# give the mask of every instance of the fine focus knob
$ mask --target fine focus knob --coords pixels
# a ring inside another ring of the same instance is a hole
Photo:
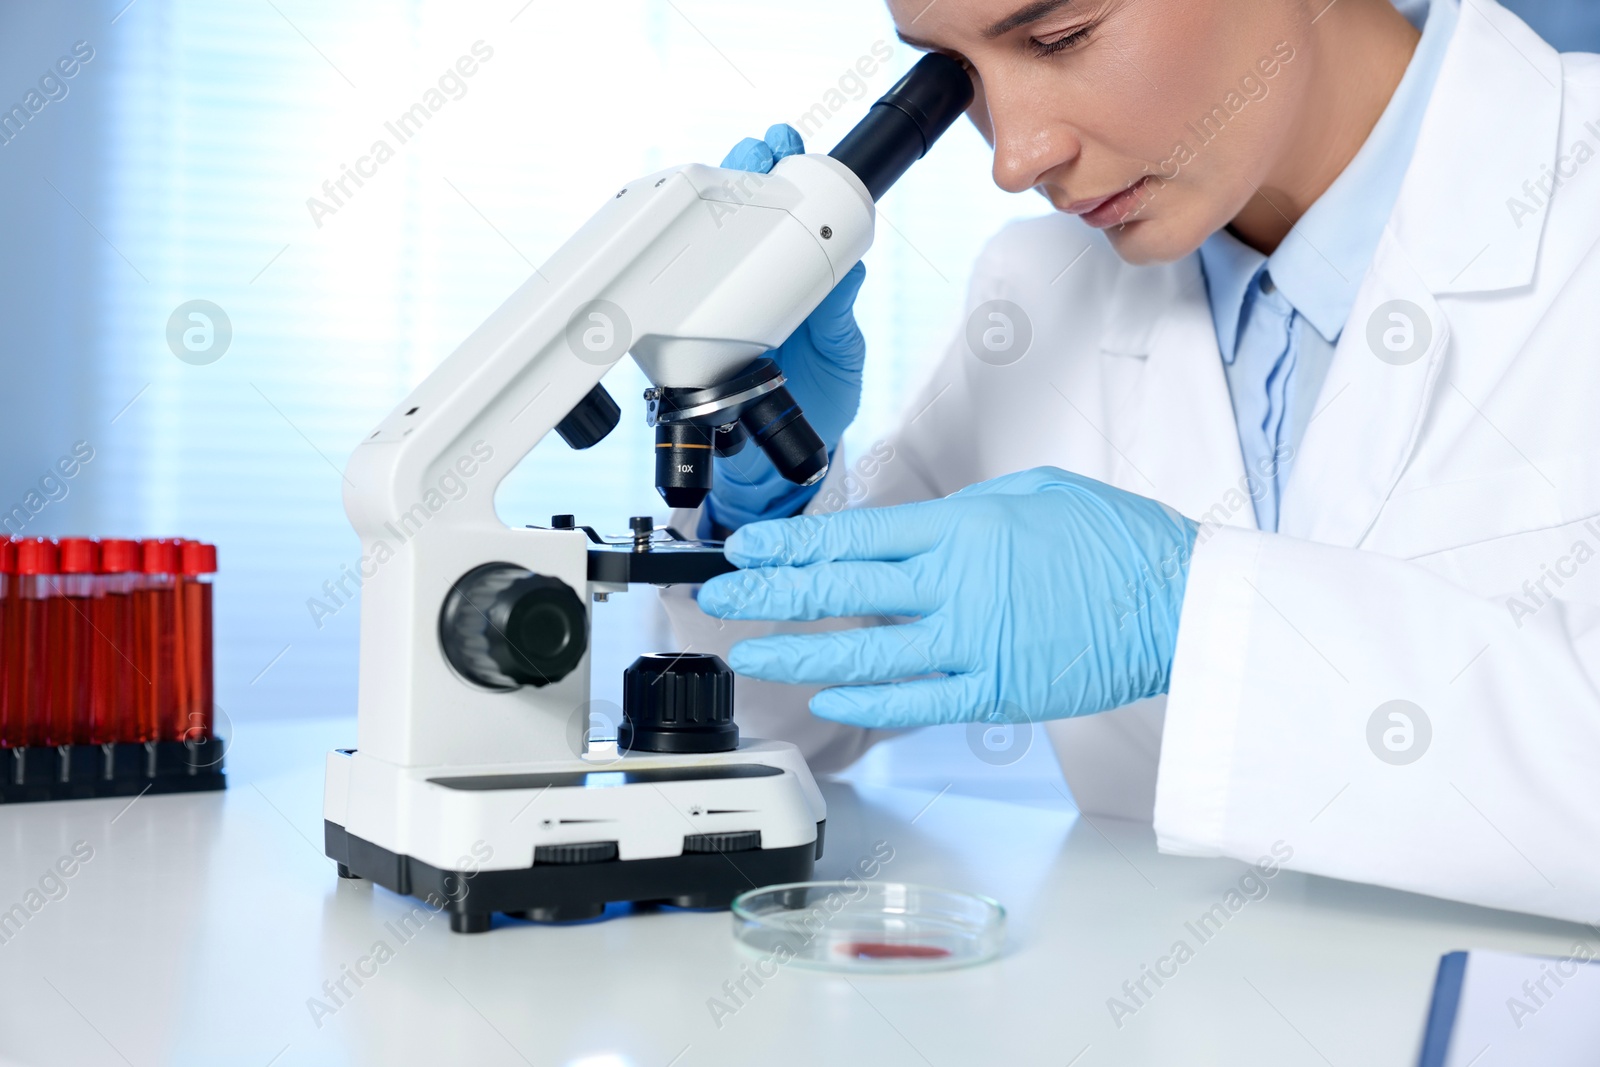
[[[561,680],[579,664],[587,649],[586,614],[583,602],[566,582],[507,563],[491,563],[476,568],[460,578],[447,596],[440,617],[440,640],[448,662],[466,679],[490,689],[509,690],[525,685],[541,686]]]
[[[623,704],[624,720],[618,727],[619,750],[679,753],[702,753],[734,750],[738,743],[738,729],[733,720],[733,673],[721,659],[711,654],[685,653],[677,654],[650,654],[639,657],[624,673]]]

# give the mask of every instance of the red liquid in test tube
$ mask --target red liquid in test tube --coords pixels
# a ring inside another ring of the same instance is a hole
[[[171,639],[167,662],[171,669],[172,687],[170,704],[160,719],[158,740],[184,740],[189,724],[188,713],[192,697],[191,682],[188,669],[189,623],[183,604],[182,550],[187,541],[181,538],[170,539],[173,546],[173,569],[170,596],[171,612]]]
[[[210,740],[214,735],[213,604],[211,576],[217,570],[217,553],[214,545],[187,540],[181,547],[181,574],[178,585],[179,615],[181,620],[182,646],[181,658],[183,730],[179,739],[201,741]]]
[[[52,680],[54,721],[51,733],[55,744],[85,744],[91,740],[91,700],[92,600],[98,563],[98,546],[89,538],[62,538],[59,543],[59,568],[50,602],[50,638],[55,675]]]
[[[54,688],[50,683],[56,674],[49,656],[49,605],[58,568],[58,552],[55,542],[44,538],[28,538],[17,545],[19,593],[17,632],[20,643],[16,664],[19,676],[13,690],[21,710],[24,745],[50,745],[58,743],[51,735],[55,725]]]
[[[16,544],[14,538],[0,539],[0,749],[22,744],[20,724],[20,707],[14,713],[11,690],[18,673],[15,663],[20,646],[17,638],[16,605],[18,586],[16,572]]]
[[[91,717],[95,742],[149,741],[150,735],[140,733],[138,716],[139,680],[134,635],[133,593],[143,566],[139,542],[121,539],[104,539],[100,545],[100,572],[96,579],[97,590],[93,602],[94,630],[90,654],[91,694]]]
[[[134,594],[136,660],[140,673],[138,710],[140,731],[148,738],[158,740],[176,739],[180,735],[175,654],[177,631],[175,596],[175,576],[178,569],[177,546],[170,540],[142,541],[141,578]]]

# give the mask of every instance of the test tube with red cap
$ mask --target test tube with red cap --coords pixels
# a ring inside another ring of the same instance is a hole
[[[139,680],[137,707],[140,732],[147,737],[160,740],[173,738],[177,718],[176,681],[174,670],[177,633],[175,586],[178,567],[178,547],[170,539],[141,541],[141,575],[134,593],[136,663],[142,676]]]
[[[50,734],[52,744],[89,743],[91,731],[90,668],[92,624],[91,617],[96,571],[98,567],[98,546],[89,538],[61,538],[58,544],[59,571],[49,603],[47,629],[50,648],[53,719]]]
[[[178,740],[206,741],[213,737],[214,717],[213,632],[213,601],[211,576],[217,571],[217,553],[215,545],[187,540],[181,547],[178,605],[183,640],[180,673],[182,677],[183,717]]]
[[[0,538],[0,749],[12,747],[23,743],[20,737],[20,709],[13,711],[11,688],[19,672],[15,662],[19,647],[17,639],[16,605],[18,586],[16,572],[16,543],[13,537]]]
[[[57,743],[51,735],[55,722],[53,676],[49,655],[49,601],[54,595],[59,563],[57,544],[46,538],[27,538],[17,545],[17,575],[19,583],[18,624],[18,676],[12,692],[21,711],[24,745],[49,745]]]
[[[172,623],[170,651],[167,663],[171,671],[171,702],[158,721],[158,740],[182,740],[188,727],[188,710],[192,697],[187,661],[190,642],[189,621],[183,608],[182,552],[187,540],[182,538],[173,538],[173,570],[171,595]]]
[[[90,660],[92,744],[119,741],[136,742],[151,740],[151,735],[140,733],[137,706],[139,696],[133,594],[142,572],[142,556],[139,541],[124,539],[103,539],[100,543],[100,565],[93,607],[94,631]]]

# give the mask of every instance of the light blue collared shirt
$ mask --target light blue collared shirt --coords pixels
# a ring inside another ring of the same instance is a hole
[[[1260,530],[1277,531],[1282,494],[1299,444],[1359,288],[1395,204],[1458,12],[1449,0],[1436,0],[1426,12],[1421,38],[1398,87],[1365,143],[1343,172],[1303,216],[1269,258],[1222,229],[1208,238],[1199,251]]]

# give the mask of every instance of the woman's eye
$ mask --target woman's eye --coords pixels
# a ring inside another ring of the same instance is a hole
[[[1088,37],[1092,27],[1087,26],[1060,36],[1046,39],[1032,38],[1030,40],[1034,53],[1041,57],[1047,57],[1070,49],[1084,42]]]

